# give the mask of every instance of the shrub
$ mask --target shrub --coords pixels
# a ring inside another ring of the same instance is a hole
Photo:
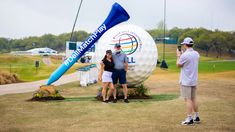
[[[6,72],[4,71],[0,71],[0,85],[5,84],[7,84],[19,82],[19,79],[17,75],[18,74]]]
[[[142,84],[140,86],[136,87],[136,94],[139,96],[146,96],[148,93],[149,89],[145,86]]]
[[[134,87],[132,87],[128,88],[128,98],[133,99],[147,99],[151,97],[148,95],[149,89],[145,86],[142,84],[139,85]],[[122,99],[124,96],[123,89],[121,85],[117,85],[116,89],[117,91],[117,97],[118,99]],[[101,86],[98,90],[97,96],[95,97],[99,100],[102,100],[102,88]],[[110,88],[107,88],[107,92],[108,90]],[[112,96],[111,97],[112,99]]]
[[[59,90],[55,90],[55,93],[50,93],[49,91],[45,90],[40,90],[36,91],[33,95],[33,98],[29,100],[32,101],[43,101],[58,100],[64,100],[64,97],[61,95]]]

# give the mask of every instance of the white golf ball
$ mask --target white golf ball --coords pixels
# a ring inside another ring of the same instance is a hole
[[[111,49],[114,53],[114,45],[118,43],[121,45],[122,51],[123,52],[127,55],[128,61],[127,82],[128,86],[132,86],[137,85],[141,83],[147,79],[151,74],[154,69],[155,69],[158,57],[158,55],[157,48],[153,39],[145,30],[140,27],[134,25],[126,24],[124,25],[118,25],[112,28],[105,33],[99,40],[96,46],[95,53],[95,60],[97,64],[97,67],[100,68],[100,63],[104,56],[105,56],[106,50]]]

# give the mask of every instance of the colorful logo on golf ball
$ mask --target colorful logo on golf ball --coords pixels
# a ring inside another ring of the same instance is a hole
[[[111,45],[120,44],[122,49],[122,53],[123,52],[127,55],[133,54],[138,48],[139,45],[140,47],[140,42],[138,41],[138,37],[136,35],[126,32],[122,33],[117,35],[116,34],[114,38],[113,36],[113,39],[111,43]]]

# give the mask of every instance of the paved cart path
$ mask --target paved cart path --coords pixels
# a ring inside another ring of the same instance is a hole
[[[17,93],[21,93],[32,92],[38,90],[40,86],[46,84],[47,80],[47,79],[43,80],[33,82],[17,83],[12,84],[0,85],[0,95],[10,94]],[[75,81],[78,81],[78,77],[76,72],[74,73],[62,76],[59,80],[52,84],[56,86],[64,84]]]

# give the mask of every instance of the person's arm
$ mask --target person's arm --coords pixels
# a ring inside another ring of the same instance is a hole
[[[104,69],[104,64],[102,60],[100,63],[100,65],[101,67],[99,72],[98,79],[99,80],[101,81],[102,80],[102,76]]]
[[[124,63],[125,67],[125,71],[128,71],[128,62],[126,54],[125,56]]]
[[[180,57],[177,56],[176,66],[179,68],[184,67],[182,66],[184,65],[179,63]]]
[[[182,52],[180,52],[177,48],[177,55],[176,66],[179,68],[183,67],[182,59],[180,58],[182,54]]]
[[[125,71],[129,70],[128,69],[128,63],[126,61],[124,65],[125,65]]]

